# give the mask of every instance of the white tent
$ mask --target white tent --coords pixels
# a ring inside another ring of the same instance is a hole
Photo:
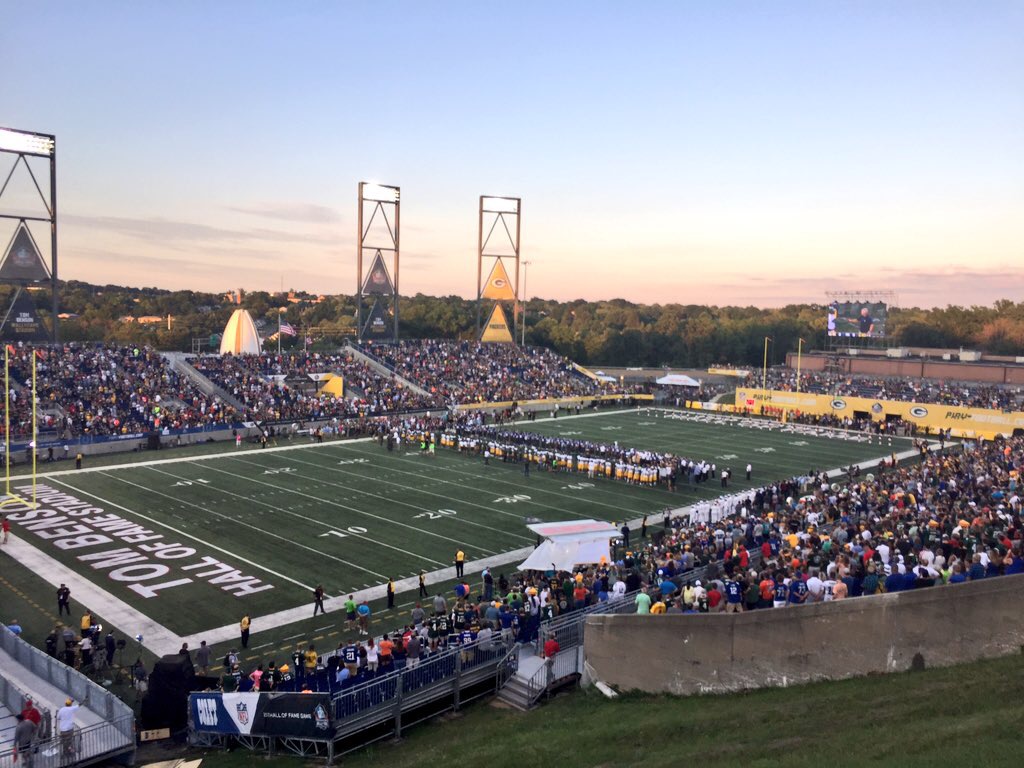
[[[680,374],[668,374],[656,380],[656,384],[672,386],[699,387],[700,382],[688,376]]]
[[[573,521],[535,524],[526,526],[532,531],[545,539],[518,568],[522,570],[552,570],[571,571],[575,566],[602,562],[610,559],[609,540],[619,535],[618,529],[610,523],[592,520]]]
[[[259,335],[254,322],[249,312],[244,309],[237,309],[232,314],[224,330],[220,347],[220,354],[230,354],[234,355],[245,354],[261,354],[261,344]]]

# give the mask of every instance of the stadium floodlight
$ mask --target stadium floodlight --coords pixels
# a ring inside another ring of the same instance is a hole
[[[51,135],[5,128],[0,128],[0,151],[5,151],[44,157],[53,157],[55,150],[55,137]]]
[[[371,182],[361,182],[362,200],[375,202],[394,203],[399,202],[400,194],[400,188],[396,186],[379,184]]]

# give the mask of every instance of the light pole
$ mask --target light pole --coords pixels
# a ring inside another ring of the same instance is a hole
[[[523,294],[524,298],[522,303],[521,330],[521,346],[525,346],[526,314],[527,277],[528,273],[528,268],[531,262],[525,260],[521,262],[524,268],[523,275]]]
[[[762,396],[766,390],[767,361],[768,351],[768,346],[771,341],[771,337],[766,336],[764,339],[764,358],[763,363],[762,386]]]

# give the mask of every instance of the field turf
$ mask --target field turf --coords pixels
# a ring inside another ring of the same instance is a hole
[[[450,590],[452,582],[432,574],[451,565],[456,549],[464,550],[469,561],[505,555],[509,562],[495,571],[515,569],[513,552],[536,543],[525,525],[527,517],[546,521],[589,518],[622,521],[712,498],[723,492],[716,481],[671,492],[605,480],[586,481],[585,476],[535,471],[525,478],[520,466],[460,456],[440,447],[435,457],[400,448],[391,453],[372,440],[298,444],[263,450],[251,445],[193,456],[173,451],[139,454],[125,463],[40,475],[38,491],[46,507],[47,494],[65,494],[139,526],[136,537],[160,536],[159,543],[181,545],[163,560],[153,544],[109,535],[110,543],[61,548],[41,530],[16,521],[11,532],[183,638],[232,624],[245,612],[254,616],[254,644],[277,648],[296,638],[318,637],[331,643],[344,632],[343,616],[335,612],[315,620],[296,615],[278,627],[260,617],[303,605],[312,611],[311,588],[321,582],[329,596],[342,596],[427,571],[432,590]],[[815,468],[834,468],[908,448],[908,442],[892,447],[737,426],[679,420],[664,412],[632,409],[529,423],[516,428],[676,453],[732,466],[736,475],[729,491],[747,488],[742,471],[748,461],[754,465],[753,483],[760,484]],[[41,587],[5,559],[4,578],[50,613],[53,589]],[[140,586],[180,581],[145,599],[131,587],[133,574],[144,575],[149,565],[168,565],[169,573]],[[414,588],[397,598],[403,612],[414,601]],[[32,494],[24,478],[12,482],[24,497]],[[239,582],[251,585],[250,594],[235,595]],[[374,599],[375,617],[382,618],[382,600]],[[118,631],[134,636],[133,627],[123,625]],[[113,578],[122,568],[129,578]],[[122,555],[98,556],[115,550]],[[103,606],[89,606],[102,615]]]

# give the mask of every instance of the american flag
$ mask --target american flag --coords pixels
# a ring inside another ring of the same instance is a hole
[[[296,329],[289,323],[285,321],[281,321],[280,326],[279,332],[286,335],[293,336],[297,335]]]

